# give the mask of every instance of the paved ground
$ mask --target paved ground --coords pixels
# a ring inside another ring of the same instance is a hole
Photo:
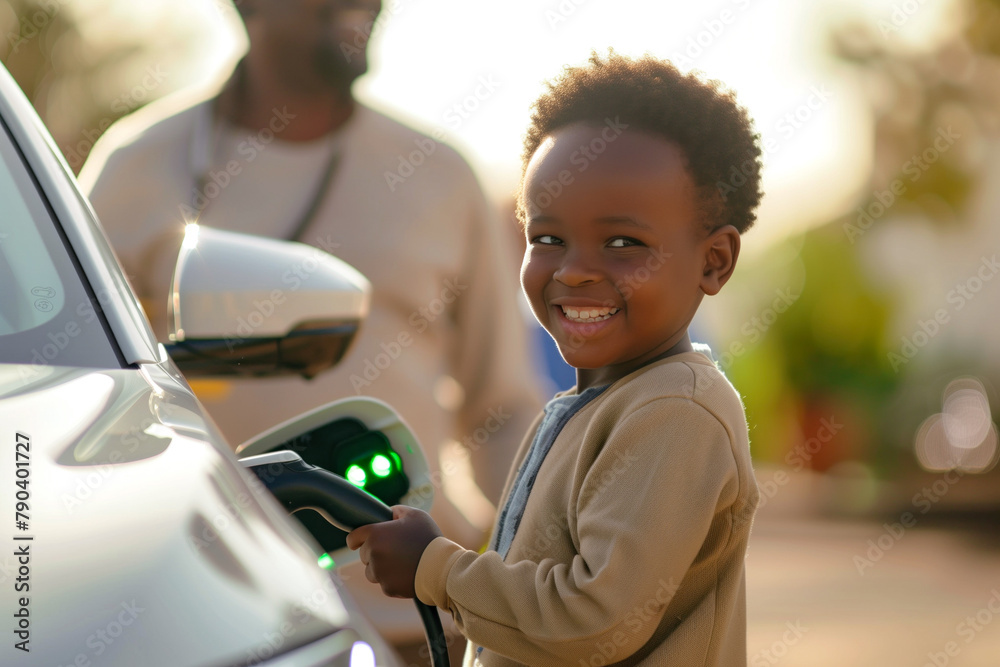
[[[900,512],[887,513],[885,519],[823,519],[810,509],[809,493],[799,492],[813,484],[788,484],[761,510],[754,527],[748,557],[748,662],[752,667],[776,665],[819,667],[945,667],[1000,667],[1000,521],[997,514],[955,512],[938,505],[922,515],[913,505],[912,521]]]

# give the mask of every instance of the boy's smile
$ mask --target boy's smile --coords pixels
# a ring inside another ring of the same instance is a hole
[[[525,209],[527,246],[521,272],[522,285],[537,319],[555,340],[566,362],[578,369],[578,389],[611,382],[663,355],[691,349],[686,330],[705,292],[714,294],[719,231],[710,233],[701,225],[702,212],[683,152],[672,142],[632,129],[608,140],[606,128],[578,123],[559,129],[545,140],[532,157],[525,172],[523,199]],[[738,234],[732,229],[725,237],[735,236],[738,252]]]

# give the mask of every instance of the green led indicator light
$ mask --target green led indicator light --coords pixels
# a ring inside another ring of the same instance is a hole
[[[384,478],[390,475],[392,471],[392,463],[387,457],[381,454],[378,454],[371,459],[371,469],[376,476]]]
[[[362,488],[365,486],[367,477],[363,469],[357,465],[351,465],[346,472],[346,478],[354,485]]]
[[[334,559],[327,553],[323,553],[318,559],[318,565],[323,569],[327,570],[332,569],[335,565]]]

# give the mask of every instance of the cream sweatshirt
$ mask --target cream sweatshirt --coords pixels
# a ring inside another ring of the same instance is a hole
[[[750,460],[747,425],[739,394],[709,359],[696,351],[662,359],[617,381],[568,420],[542,464],[506,560],[493,550],[479,555],[440,536],[428,545],[420,561],[415,582],[418,599],[449,611],[469,642],[465,666],[630,664],[727,667],[746,664],[745,552],[759,495]],[[523,441],[504,493],[505,499],[529,449],[539,417]]]

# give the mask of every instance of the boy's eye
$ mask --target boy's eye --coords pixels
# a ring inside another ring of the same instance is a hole
[[[561,240],[551,235],[540,235],[532,238],[532,243],[538,243],[544,245],[553,245],[560,244]]]
[[[617,237],[609,242],[608,246],[614,248],[619,248],[644,245],[642,242],[630,237]]]

